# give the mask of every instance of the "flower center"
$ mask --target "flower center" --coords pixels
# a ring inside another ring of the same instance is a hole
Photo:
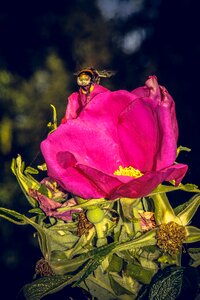
[[[157,244],[164,252],[168,252],[170,255],[174,255],[178,253],[180,250],[183,243],[186,239],[186,231],[185,227],[178,224],[172,221],[166,224],[161,224],[157,233]]]
[[[114,170],[114,175],[125,176],[127,176],[137,178],[143,176],[143,175],[139,170],[132,167],[133,166],[125,167],[119,166],[119,169],[115,171]]]

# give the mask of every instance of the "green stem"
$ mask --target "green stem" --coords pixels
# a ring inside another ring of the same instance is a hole
[[[134,215],[133,223],[134,233],[136,234],[140,233],[141,230],[140,225],[140,216],[138,212],[138,208],[133,208],[133,217]]]
[[[74,206],[58,208],[57,211],[61,212],[65,212],[76,209],[80,208],[87,209],[92,209],[98,205],[101,204],[106,204],[108,200],[103,199],[105,198],[102,198],[98,199],[84,200],[86,201],[82,203]]]
[[[124,221],[123,224],[127,233],[129,236],[133,236],[133,224],[129,222]]]
[[[144,234],[137,238],[127,242],[123,243],[120,244],[115,247],[112,251],[114,253],[118,252],[119,251],[123,251],[132,249],[136,248],[140,247],[139,248],[148,246],[152,245],[156,245],[157,241],[156,237],[156,233],[157,229],[154,229]]]
[[[134,215],[133,223],[134,233],[138,235],[137,236],[141,234],[140,219],[140,215],[138,211],[139,210],[143,210],[142,200],[140,198],[140,200],[137,204],[137,205],[133,207],[133,217]]]
[[[101,222],[97,223],[94,224],[96,231],[97,237],[97,241],[96,246],[99,247],[103,246],[107,244],[107,233],[105,220],[104,218]]]

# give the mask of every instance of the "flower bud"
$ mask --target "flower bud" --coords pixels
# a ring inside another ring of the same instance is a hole
[[[104,211],[98,207],[94,208],[96,209],[92,209],[88,210],[86,214],[87,216],[88,221],[89,221],[94,224],[101,222],[104,218],[105,214],[104,216]]]

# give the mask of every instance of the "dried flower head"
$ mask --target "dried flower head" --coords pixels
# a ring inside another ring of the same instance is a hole
[[[40,275],[42,277],[47,276],[51,276],[55,275],[48,262],[43,258],[41,258],[41,259],[37,261],[35,268],[35,271],[36,275]]]
[[[172,221],[166,224],[161,224],[157,232],[157,243],[158,247],[162,249],[163,251],[168,253],[171,255],[176,255],[180,250],[182,246],[186,239],[186,231],[185,227],[176,223]]]

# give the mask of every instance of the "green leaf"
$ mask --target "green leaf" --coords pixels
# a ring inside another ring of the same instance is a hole
[[[95,231],[94,227],[90,229],[88,235],[83,234],[79,239],[76,244],[73,248],[65,251],[66,256],[70,259],[74,256],[80,254],[84,252],[86,252],[86,250],[89,244],[91,244],[92,241],[95,236]]]
[[[130,265],[132,264],[143,269],[143,270],[147,270],[147,274],[148,272],[151,277],[157,272],[158,268],[157,263],[154,262],[154,260],[158,259],[159,255],[160,257],[160,252],[156,246],[151,246],[147,247],[134,249],[135,250],[131,251],[131,255],[132,255],[131,259],[132,260],[128,259]],[[134,257],[137,262],[136,264],[133,260],[133,255]],[[151,276],[150,274],[151,272]]]
[[[181,190],[188,192],[200,193],[200,190],[197,185],[188,183],[184,185],[182,183],[177,186],[169,185],[158,185],[158,187],[154,190],[147,196],[151,196],[150,197],[161,193],[165,193],[174,191]]]
[[[192,150],[190,148],[183,146],[179,146],[177,149],[177,157],[178,157],[181,151],[189,152]]]
[[[54,105],[50,104],[51,107],[53,111],[53,119],[51,123],[50,121],[47,125],[47,128],[48,126],[51,130],[50,133],[51,133],[55,130],[57,129],[57,113],[56,109]]]
[[[127,276],[125,273],[121,275],[117,273],[111,272],[109,275],[112,288],[117,295],[118,295],[117,299],[135,299],[141,286],[137,281],[130,276]]]
[[[115,254],[113,254],[111,260],[109,264],[109,266],[107,270],[109,272],[118,272],[118,273],[122,270],[123,264],[123,259],[117,255]]]
[[[45,184],[41,184],[38,190],[38,192],[50,198],[51,198],[50,192],[46,186]]]
[[[51,252],[55,250],[66,251],[64,250],[70,249],[74,246],[77,241],[78,241],[79,237],[78,237],[67,230],[67,226],[63,225],[64,226],[59,226],[59,228],[55,225],[48,228],[46,228],[44,227],[43,229],[49,241],[49,251]]]
[[[190,248],[187,250],[189,254],[192,259],[192,262],[190,262],[190,265],[194,267],[200,266],[200,248]]]
[[[157,246],[155,245],[151,246],[149,246],[139,249],[135,249],[135,253],[134,255],[138,258],[145,258],[150,261],[152,261],[156,259],[160,256],[160,252]]]
[[[83,281],[94,271],[95,271],[105,257],[115,248],[116,244],[117,243],[113,243],[96,249],[95,254],[92,259],[90,259],[84,268],[83,270],[82,268],[83,274],[79,279],[74,285],[75,286],[79,285],[82,281]]]
[[[198,280],[197,282],[198,273],[196,269],[191,267],[186,268],[182,267],[168,267],[160,271],[155,275],[149,288],[148,299],[151,300],[174,300],[178,298],[182,299],[182,296],[186,295],[190,295],[190,299],[194,299],[198,289]]]
[[[152,229],[154,230],[148,231],[149,232],[143,234],[139,237],[131,240],[131,241],[126,242],[116,245],[116,246],[113,250],[113,254],[115,251],[115,253],[119,251],[131,250],[136,248],[140,248],[152,245],[156,245],[157,242],[156,237],[156,233],[157,229]]]
[[[32,167],[28,166],[28,168],[27,166],[24,172],[24,174],[27,174],[25,175],[30,174],[37,174],[40,172],[38,170]]]
[[[189,223],[196,212],[200,204],[200,194],[193,196],[188,202],[184,203],[186,204],[180,207],[182,208],[181,210],[178,214],[177,216],[180,220],[183,226],[187,225]],[[180,211],[180,208],[179,209]]]
[[[35,208],[31,209],[27,212],[32,213],[33,213],[41,215],[41,214],[46,216],[43,211],[39,208]]]
[[[95,271],[94,274],[89,275],[85,281],[86,282],[82,282],[79,286],[89,291],[92,296],[98,298],[96,299],[100,299],[113,300],[117,298],[116,294],[114,292],[111,287],[109,278],[107,273],[102,272],[102,269],[100,265]]]
[[[114,243],[109,245],[108,245],[98,248],[93,249],[74,258],[70,258],[70,259],[66,256],[64,252],[62,256],[59,251],[55,252],[52,253],[50,264],[55,273],[61,275],[73,272],[82,266],[84,268],[86,262],[89,261],[87,266],[89,267],[89,265],[93,263],[100,258],[100,261],[105,258],[106,255],[110,253],[115,246],[116,244]]]
[[[132,293],[128,290],[130,289],[130,285],[128,285],[127,289],[126,287],[124,278],[119,275],[118,273],[112,272],[108,274],[110,275],[109,276],[110,284],[112,288],[115,293],[115,294],[119,296],[120,295],[126,294],[131,295]]]
[[[63,288],[67,285],[71,283],[71,278],[73,277],[68,275],[66,276],[58,276],[44,277],[24,286],[23,290],[26,300],[39,300],[43,298],[44,296],[57,292]]]
[[[34,189],[38,189],[40,187],[40,183],[33,178],[29,173],[28,171],[26,175],[24,173],[24,163],[20,155],[18,155],[17,158],[12,160],[11,169],[13,173],[16,177],[21,188],[24,194],[31,205],[31,206],[36,207],[37,207],[37,201],[29,195],[29,190],[30,188]],[[33,168],[29,168],[29,167],[25,170],[32,170],[33,173]]]
[[[188,226],[186,227],[187,235],[186,240],[185,242],[187,243],[191,243],[200,241],[200,229],[196,227],[192,226]]]
[[[89,259],[87,256],[82,256],[80,255],[79,257],[72,259],[68,259],[63,252],[59,251],[53,251],[51,255],[50,265],[52,269],[57,275],[61,275],[70,274],[74,272],[82,266],[83,268],[85,264]]]
[[[79,282],[81,278],[86,278],[85,275],[85,267],[78,272],[76,272],[73,276],[71,275],[62,275],[47,277],[42,278],[31,283],[26,285],[25,286],[23,290],[25,296],[27,300],[38,300],[42,299],[46,295],[54,293],[60,290],[65,287],[65,286],[70,285],[74,282],[75,282],[74,286]],[[105,249],[101,249],[101,251],[103,250]]]
[[[170,299],[171,300],[175,300],[180,295],[182,283],[183,273],[183,269],[181,268],[173,268],[175,269],[165,270],[159,277],[159,273],[155,279],[154,278],[154,282],[151,286],[149,293],[149,300],[166,300]]]
[[[129,263],[127,266],[126,272],[128,276],[130,276],[135,279],[144,284],[148,284],[151,282],[153,275],[154,277],[155,271],[152,269],[144,268],[144,267],[138,264]]]

